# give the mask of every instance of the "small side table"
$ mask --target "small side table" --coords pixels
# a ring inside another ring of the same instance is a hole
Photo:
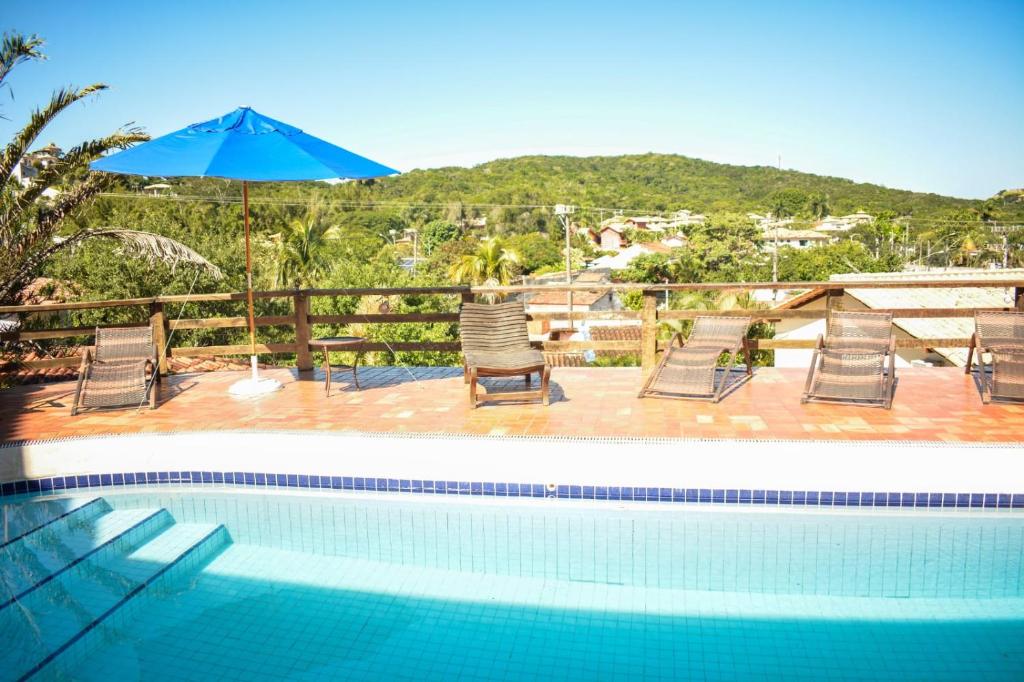
[[[338,369],[348,369],[352,371],[354,383],[357,390],[360,390],[357,373],[358,362],[366,339],[362,337],[350,336],[343,336],[339,337],[328,337],[311,340],[311,345],[321,350],[323,354],[323,358],[325,374],[325,386],[327,398],[330,394],[332,369],[330,363],[329,352],[336,351],[348,351],[356,353],[353,365],[341,365]]]

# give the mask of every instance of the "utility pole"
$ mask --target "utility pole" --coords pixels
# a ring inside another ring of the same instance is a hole
[[[559,218],[562,223],[565,233],[565,266],[566,284],[570,287],[572,283],[571,268],[571,216],[576,210],[576,206],[559,204],[555,206],[555,213]],[[572,327],[572,318],[573,296],[570,288],[567,292],[568,324],[570,330]]]
[[[773,228],[773,243],[772,266],[772,281],[778,283],[778,225]],[[770,226],[773,222],[773,217],[771,213],[768,214],[769,224]]]

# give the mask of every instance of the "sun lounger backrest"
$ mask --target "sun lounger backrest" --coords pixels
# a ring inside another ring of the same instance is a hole
[[[749,317],[700,316],[696,318],[688,339],[687,345],[694,347],[736,348],[741,345],[751,321]]]
[[[892,334],[892,317],[890,313],[836,311],[832,313],[829,319],[825,343],[826,348],[833,351],[856,353],[884,353],[888,350]]]
[[[154,347],[151,327],[118,328],[98,328],[96,335],[96,349],[95,353],[96,361],[109,363],[114,362],[138,361],[154,357]]]
[[[983,346],[1019,346],[1024,348],[1024,313],[1014,312],[977,312],[975,318],[977,332]]]
[[[460,313],[460,334],[463,350],[480,351],[494,351],[521,350],[530,348],[524,303],[520,302],[511,302],[491,305],[487,304],[463,303]]]

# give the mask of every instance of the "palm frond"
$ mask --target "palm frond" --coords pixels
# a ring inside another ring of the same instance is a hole
[[[54,92],[49,103],[44,107],[33,111],[28,122],[14,137],[0,156],[0,179],[6,180],[12,173],[16,165],[27,152],[38,136],[54,118],[70,105],[107,88],[105,84],[98,83],[79,89],[63,88]]]
[[[17,65],[31,59],[44,60],[46,56],[39,50],[45,42],[36,35],[27,36],[17,33],[4,33],[0,45],[0,85],[2,85],[9,74]]]
[[[199,267],[217,279],[224,278],[223,272],[215,265],[186,245],[173,239],[153,233],[126,229],[109,228],[87,231],[87,237],[114,240],[120,243],[130,255],[143,258],[153,263],[162,262],[174,267],[183,263]]]
[[[8,225],[15,216],[23,214],[38,200],[47,189],[66,181],[76,173],[86,170],[88,163],[108,151],[115,149],[126,149],[137,143],[146,141],[151,138],[138,127],[118,131],[105,137],[87,141],[71,149],[62,157],[51,163],[38,174],[28,186],[13,193],[3,204],[3,212],[0,216],[0,225]],[[96,173],[92,177],[110,178],[104,174]],[[111,183],[103,181],[104,186]]]

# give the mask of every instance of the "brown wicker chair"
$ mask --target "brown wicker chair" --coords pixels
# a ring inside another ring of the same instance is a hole
[[[470,385],[470,401],[473,409],[486,400],[519,400],[529,398],[540,398],[545,406],[549,404],[549,392],[550,370],[541,352],[531,347],[527,329],[525,307],[520,301],[493,305],[470,303],[463,303],[460,313],[460,332],[464,361],[464,381]],[[527,386],[531,383],[532,372],[539,372],[541,384],[539,391],[527,391],[485,394],[482,398],[478,397],[478,378],[485,377],[524,376]]]
[[[895,340],[891,313],[835,311],[828,320],[826,335],[818,337],[801,402],[826,402],[891,408],[895,386]]]
[[[746,364],[745,380],[752,376],[752,365],[749,349],[745,337],[751,322],[751,317],[700,316],[696,318],[688,339],[684,342],[682,334],[678,333],[673,336],[660,362],[645,383],[638,397],[654,397],[719,401],[728,382],[729,373],[734,366],[738,353],[742,350]],[[718,361],[723,353],[731,354],[724,374],[716,389],[715,380]]]
[[[160,379],[158,362],[151,327],[97,328],[95,350],[87,348],[83,354],[71,414],[76,415],[80,407],[93,408],[140,406],[148,400],[151,409],[156,408],[156,392],[151,385]]]
[[[993,398],[1007,400],[1024,400],[1024,312],[976,312],[975,317],[976,328],[970,343],[965,371],[970,374],[972,367],[972,357],[976,351],[983,403],[990,403]],[[991,370],[987,369],[983,353],[989,353]]]

